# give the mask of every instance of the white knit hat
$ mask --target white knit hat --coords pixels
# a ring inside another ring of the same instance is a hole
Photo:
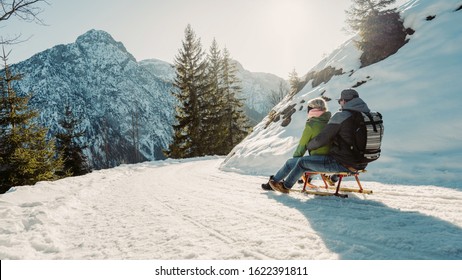
[[[327,111],[327,105],[324,99],[320,98],[316,98],[309,100],[307,106],[313,109],[319,109],[323,111]]]

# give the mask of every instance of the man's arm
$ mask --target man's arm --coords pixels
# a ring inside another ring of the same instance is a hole
[[[333,141],[339,130],[341,125],[338,123],[328,123],[320,133],[308,143],[307,148],[309,151],[314,150],[331,143]]]

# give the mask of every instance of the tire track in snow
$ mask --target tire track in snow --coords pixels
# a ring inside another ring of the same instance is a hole
[[[193,192],[186,188],[181,187],[172,198],[172,192],[169,191],[168,198],[160,199],[156,195],[152,196],[159,203],[171,213],[173,213],[182,220],[184,220],[190,223],[197,228],[205,232],[212,237],[227,245],[229,249],[235,251],[242,256],[243,253],[247,257],[262,259],[269,259],[273,258],[257,250],[243,249],[236,245],[243,241],[239,240],[231,235],[237,233],[225,233],[226,229],[220,230],[208,224],[209,220],[201,221],[198,219],[203,217],[193,217],[193,216],[183,212],[185,211],[179,205],[171,206],[172,201],[178,200],[176,198],[186,196],[191,204],[194,202],[196,206],[195,212],[197,212],[199,208],[203,209],[202,212],[207,212],[214,209],[223,209],[223,205],[219,203],[215,203],[211,197],[204,199],[196,195],[191,195]],[[228,208],[227,209],[235,212],[236,208]]]
[[[226,228],[211,226],[209,217],[199,215],[214,211],[215,205],[210,203],[197,201],[194,197],[189,195],[188,188],[184,189],[178,186],[178,181],[170,181],[178,174],[175,170],[178,168],[182,169],[179,165],[174,164],[167,166],[163,166],[151,168],[134,168],[140,172],[134,172],[117,184],[122,185],[130,185],[130,191],[142,196],[144,201],[151,206],[147,209],[156,209],[155,216],[165,216],[162,220],[164,224],[164,228],[171,227],[166,232],[179,242],[188,242],[188,238],[193,242],[198,243],[202,243],[203,247],[222,247],[226,245],[229,257],[223,256],[226,258],[241,258],[245,257],[250,258],[266,259],[270,257],[261,252],[246,248],[244,251],[241,246],[235,246],[243,241],[233,237],[233,233],[229,233]],[[153,246],[169,246],[172,239],[162,238]],[[194,254],[186,254],[184,258],[200,258],[208,255],[203,252]],[[200,240],[205,236],[198,231],[205,233],[208,238],[212,237],[220,243],[217,243],[211,239],[208,240],[209,245]],[[163,174],[152,181],[153,173]],[[180,227],[183,229],[180,233],[174,229]],[[212,255],[212,258],[220,258],[219,255]]]
[[[179,213],[176,209],[172,207],[167,203],[164,202],[159,199],[155,198],[157,202],[158,202],[164,207],[182,219],[187,221],[195,226],[200,229],[204,230],[210,234],[212,236],[218,239],[227,244],[231,244],[235,242],[236,240],[229,236],[227,236],[221,233],[221,232],[210,227],[185,214]]]
[[[248,210],[246,207],[238,206],[234,203],[237,196],[243,200],[247,200],[249,194],[255,197],[266,196],[265,192],[258,189],[258,184],[262,182],[255,182],[255,189],[242,191],[243,190],[236,190],[236,186],[229,186],[234,191],[227,191],[221,190],[221,186],[217,187],[218,191],[212,191],[208,189],[202,191],[196,187],[192,187],[184,186],[180,188],[177,193],[181,196],[187,196],[193,201],[201,201],[200,205],[207,204],[213,204],[215,209],[225,209],[240,213],[243,216],[247,217],[250,215],[259,220],[266,220],[268,225],[277,225],[285,229],[289,228],[306,232],[306,228],[302,226],[292,224],[291,222],[281,220],[281,217],[273,217],[277,212],[266,215],[253,211]],[[235,174],[229,175],[224,172],[219,175],[223,174],[226,176],[211,176],[214,178],[213,182],[217,182],[218,186],[227,176],[231,176],[235,180],[238,175]],[[248,176],[242,175],[243,178],[237,182],[248,185],[250,180],[256,180],[254,176]],[[195,179],[202,182],[206,178],[210,179],[209,173],[200,175]],[[201,167],[193,166],[194,169],[198,169],[201,171],[210,169]],[[191,173],[195,172],[189,168],[191,167],[179,167],[182,169],[188,169]],[[310,233],[316,235],[312,230]],[[169,206],[172,210],[175,208]]]
[[[271,258],[279,258],[277,246],[293,246],[304,247],[306,243],[319,243],[322,248],[322,241],[316,233],[312,231],[306,219],[295,210],[291,209],[286,213],[280,213],[278,207],[274,207],[274,201],[265,194],[259,187],[262,178],[218,171],[215,166],[219,160],[214,160],[197,164],[189,164],[165,166],[160,170],[154,170],[162,174],[161,178],[157,178],[157,182],[148,187],[154,190],[150,195],[166,205],[172,211],[188,212],[180,214],[191,222],[199,225],[209,232],[218,233],[220,237],[225,237],[236,246],[247,242],[256,244],[251,252],[254,256],[257,250],[260,255],[256,258],[262,258],[261,254]],[[285,242],[283,237],[287,232],[295,232],[300,238],[294,241]],[[223,219],[229,219],[231,223],[238,221],[237,225],[232,225],[231,235],[225,231],[230,230],[223,226]],[[264,252],[260,250],[262,243],[270,245],[274,252],[269,252],[266,247]],[[171,178],[177,178],[182,177],[185,183],[178,187],[178,181],[171,182]],[[223,189],[222,184],[231,177],[234,181],[226,184],[228,191]],[[260,200],[264,200],[268,208],[259,208]],[[251,235],[254,230],[265,234],[260,237]],[[219,224],[214,216],[209,213],[213,211],[221,219]],[[279,245],[271,244],[274,238],[278,239]],[[187,205],[195,205],[194,210],[188,210]],[[309,253],[303,253],[300,257],[309,258]],[[258,207],[252,207],[254,199]],[[247,189],[250,184],[253,188],[251,190]],[[202,188],[200,184],[204,184],[207,188]],[[288,255],[290,259],[298,256],[292,256]],[[204,216],[197,216],[198,212]],[[249,251],[247,247],[247,255]]]

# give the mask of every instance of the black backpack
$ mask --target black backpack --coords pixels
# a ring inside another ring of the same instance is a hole
[[[368,163],[376,160],[380,157],[382,140],[384,129],[382,115],[378,112],[370,112],[366,113],[354,111],[350,111],[353,115],[355,124],[354,139],[355,143],[350,147],[359,163]]]

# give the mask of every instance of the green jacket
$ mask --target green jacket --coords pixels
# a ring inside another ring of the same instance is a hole
[[[311,139],[317,136],[321,131],[327,124],[331,116],[331,112],[324,112],[321,116],[317,117],[312,117],[307,120],[302,136],[296,149],[292,157],[300,157],[304,156],[304,155],[307,150],[307,146]],[[328,154],[331,145],[326,145],[317,149],[310,151],[310,155],[323,155]]]

